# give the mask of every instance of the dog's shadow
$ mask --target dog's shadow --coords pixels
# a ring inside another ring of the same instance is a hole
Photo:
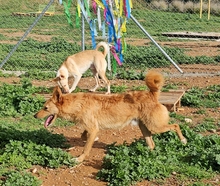
[[[72,147],[84,147],[86,142],[86,140],[81,138],[82,137],[66,137],[65,135],[65,137],[67,141],[70,145]],[[105,149],[105,148],[108,144],[102,142],[98,140],[99,141],[94,141],[94,143],[92,147],[92,148],[96,148]]]
[[[67,141],[70,145],[71,146],[67,151],[72,153],[74,154],[81,155],[83,151],[83,149],[86,143],[86,141],[80,137],[66,137]],[[83,163],[84,166],[92,167],[97,170],[100,170],[101,168],[102,163],[103,159],[89,158],[87,157]],[[94,143],[92,147],[93,152],[95,151],[96,153],[95,149],[103,149],[104,151],[104,153],[106,153],[106,149],[109,144],[105,143],[102,142],[98,140],[99,141],[94,141]],[[94,178],[95,178],[97,173],[93,173]],[[76,149],[80,147],[81,148],[80,150]],[[99,154],[100,152],[97,152],[97,156]],[[75,151],[77,152],[74,152]],[[91,152],[90,153],[91,155]]]
[[[19,130],[12,126],[8,126],[6,127],[0,126],[0,148],[4,148],[10,141],[30,141],[39,145],[46,145],[53,148],[68,148],[69,146],[64,135],[60,134],[55,134],[43,128],[35,130]]]

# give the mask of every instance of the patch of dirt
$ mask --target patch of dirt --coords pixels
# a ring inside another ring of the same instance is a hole
[[[117,144],[121,144],[125,141],[131,143],[135,138],[138,139],[142,137],[141,133],[138,127],[134,126],[128,126],[123,129],[119,130],[105,130],[100,132],[98,136],[99,140],[95,142],[92,149],[89,157],[87,157],[85,161],[76,167],[70,168],[49,169],[38,166],[34,167],[38,170],[33,174],[43,181],[42,186],[94,186],[92,185],[101,186],[106,186],[108,183],[97,180],[96,179],[97,172],[101,169],[103,159],[105,155],[105,148],[107,144],[112,144],[113,142],[117,142]],[[76,126],[69,127],[51,127],[47,129],[54,133],[62,134],[66,137],[70,144],[73,148],[68,152],[74,156],[79,156],[82,152],[85,143],[80,137],[82,132],[83,132],[81,128]],[[172,84],[178,85],[180,89],[187,90],[195,86],[200,87],[206,87],[210,85],[219,84],[220,82],[220,76],[210,76],[208,77],[188,77],[172,78],[174,77],[166,78],[165,84]],[[192,119],[192,126],[199,124],[204,118],[209,117],[219,120],[220,108],[216,109],[206,109],[206,114],[196,114],[197,108],[183,107],[183,109],[178,113],[186,117]],[[144,85],[144,82],[139,80],[132,81],[128,80],[120,80],[116,79],[111,81],[111,85],[125,85],[130,88],[137,86]],[[94,78],[82,78],[80,81],[78,86],[82,89],[88,89],[92,87],[95,82]],[[164,180],[163,185],[168,186],[184,185],[187,183],[179,183],[174,174],[169,178]],[[53,88],[56,84],[50,81],[32,81],[33,85],[38,86],[44,86]],[[150,181],[144,180],[144,181],[137,183],[136,186],[161,185],[156,181]],[[13,83],[19,83],[20,78],[12,77],[14,78],[0,78],[0,82]],[[212,180],[207,180],[207,184],[213,182],[217,179],[220,179],[220,175],[219,177]],[[216,132],[220,135],[219,131]]]

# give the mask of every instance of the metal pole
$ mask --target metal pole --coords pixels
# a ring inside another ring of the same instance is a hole
[[[84,17],[85,16],[81,15],[82,26],[81,27],[82,32],[81,35],[82,33],[81,37],[82,35],[81,41],[81,45],[83,52],[85,49],[85,24]]]
[[[167,58],[179,71],[179,72],[183,73],[183,72],[177,65],[167,54],[156,42],[150,35],[141,25],[133,16],[134,15],[130,15],[131,18],[139,27],[148,37],[159,49]]]
[[[43,10],[40,14],[35,20],[33,24],[28,28],[22,37],[18,42],[12,49],[6,57],[2,62],[0,65],[0,68],[4,67],[3,66],[12,55],[16,50],[18,47],[23,41],[31,31],[33,28],[38,22],[44,14],[48,9],[50,6],[54,1],[55,0],[51,0],[48,4]]]
[[[81,36],[82,36],[81,39],[81,48],[84,52],[85,48],[85,22],[83,12],[81,15],[81,23],[82,21],[81,28],[81,33],[82,31]],[[84,7],[84,3],[82,0],[82,4]]]

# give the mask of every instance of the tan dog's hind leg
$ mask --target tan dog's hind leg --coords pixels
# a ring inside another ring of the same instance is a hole
[[[142,133],[144,138],[145,138],[146,142],[152,151],[154,149],[155,145],[155,144],[152,138],[152,134],[151,133],[141,121],[139,121],[139,127]]]
[[[163,133],[171,130],[176,132],[177,133],[179,138],[183,144],[186,144],[187,142],[186,138],[182,135],[182,133],[178,124],[168,124],[166,125],[161,125],[163,126],[156,128],[158,129],[153,132],[158,133]]]
[[[83,154],[81,155],[76,159],[78,163],[79,161],[79,163],[82,162],[85,158],[85,157],[89,155],[90,152],[95,139],[99,130],[98,129],[94,129],[90,131],[88,131],[87,139],[86,143],[84,147]]]
[[[173,130],[178,134],[179,138],[183,144],[186,144],[187,142],[186,138],[182,135],[182,133],[178,124],[172,124],[171,126],[173,127],[169,130]],[[168,126],[170,126],[169,124]]]

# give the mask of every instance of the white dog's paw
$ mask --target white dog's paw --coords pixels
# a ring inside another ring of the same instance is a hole
[[[90,92],[95,92],[96,89],[92,88],[94,89],[89,89]]]

